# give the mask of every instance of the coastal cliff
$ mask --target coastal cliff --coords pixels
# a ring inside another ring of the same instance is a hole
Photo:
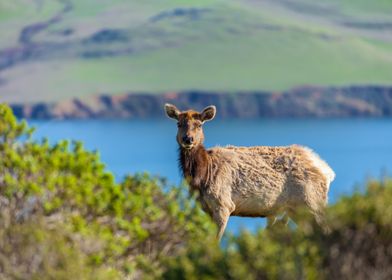
[[[159,94],[137,93],[132,93],[121,95],[100,95],[88,98],[67,100],[54,103],[16,104],[10,104],[18,118],[39,119],[65,119],[146,118],[157,118],[163,116],[163,104],[167,102],[172,103],[182,109],[192,108],[201,109],[205,106],[212,104],[217,105],[220,118],[282,118],[287,117],[300,118],[315,117],[319,118],[340,117],[392,117],[392,86],[352,86],[348,87],[302,87],[293,89],[286,92],[246,92],[228,93],[197,91],[176,92]]]

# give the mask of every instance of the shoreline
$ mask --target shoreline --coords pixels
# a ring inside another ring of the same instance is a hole
[[[370,86],[324,87],[300,87],[283,92],[276,92],[256,91],[231,93],[200,91],[195,90],[171,93],[156,94],[150,93],[132,93],[120,95],[99,95],[82,99],[77,98],[58,102],[42,102],[31,104],[10,104],[16,116],[20,118],[41,120],[60,119],[151,119],[164,117],[163,107],[164,103],[172,103],[181,109],[193,108],[199,110],[211,104],[215,105],[219,111],[219,117],[224,119],[237,118],[241,119],[274,118],[320,118],[381,117],[392,117],[392,86]]]

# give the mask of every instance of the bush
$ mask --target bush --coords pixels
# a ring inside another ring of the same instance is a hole
[[[115,276],[159,276],[162,271],[161,259],[173,255],[188,243],[200,240],[207,235],[213,226],[197,205],[186,197],[183,188],[168,188],[164,180],[151,177],[145,174],[129,176],[121,183],[116,183],[112,174],[106,171],[97,154],[86,151],[81,143],[77,142],[70,144],[66,140],[51,146],[46,139],[38,143],[29,138],[33,131],[23,122],[18,122],[8,107],[0,104],[0,237],[0,279],[20,278],[25,279],[30,275],[39,279],[51,278],[97,279],[97,275],[104,279],[107,271],[110,280]]]
[[[381,181],[369,181],[365,192],[341,198],[338,202],[327,209],[328,218],[331,232],[327,234],[323,233],[311,218],[303,214],[301,225],[297,227],[292,224],[288,227],[281,225],[275,226],[268,230],[260,229],[254,234],[244,230],[236,236],[228,236],[224,247],[220,250],[209,246],[189,246],[186,251],[176,257],[169,260],[168,268],[163,276],[167,279],[392,279],[392,180],[388,179]]]

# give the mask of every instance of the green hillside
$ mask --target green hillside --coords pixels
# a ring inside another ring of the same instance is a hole
[[[56,100],[102,93],[114,94],[139,91],[152,92],[161,92],[191,89],[214,90],[234,92],[238,90],[282,90],[302,85],[392,84],[392,0],[329,1],[293,0],[244,1],[202,0],[194,1],[164,0],[160,1],[140,0],[129,1],[89,0],[54,1],[0,0],[0,101],[20,102]]]

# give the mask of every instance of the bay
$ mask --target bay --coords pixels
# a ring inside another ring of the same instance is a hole
[[[341,196],[349,194],[356,190],[361,190],[365,181],[373,177],[380,178],[392,171],[392,119],[277,119],[267,120],[214,120],[204,125],[205,147],[232,145],[246,146],[263,145],[279,146],[283,145],[298,144],[310,147],[329,163],[336,173],[336,179],[330,186],[329,201],[333,203]],[[126,174],[132,174],[138,172],[145,172],[167,178],[170,184],[178,184],[182,182],[177,162],[177,144],[175,138],[177,128],[175,122],[168,119],[161,120],[131,120],[35,121],[29,122],[36,127],[35,140],[47,137],[52,144],[62,139],[83,141],[88,150],[98,150],[102,160],[106,165],[108,170],[114,173],[117,179],[121,180]],[[228,229],[236,233],[241,228],[252,230],[265,224],[264,218],[242,218],[232,217],[229,222]]]

